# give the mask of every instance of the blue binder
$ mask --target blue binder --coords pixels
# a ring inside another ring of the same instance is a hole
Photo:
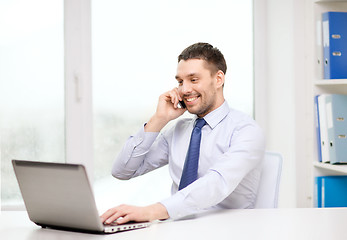
[[[315,207],[321,208],[328,207],[347,207],[347,176],[321,176],[315,178]]]
[[[333,94],[328,94],[325,99],[326,107],[326,117],[328,132],[329,148],[330,164],[341,163],[347,163],[347,95]]]
[[[328,128],[327,121],[326,100],[326,96],[329,94],[322,94],[320,95],[319,95],[317,100],[318,108],[318,113],[319,123],[318,121],[319,127],[320,150],[320,155],[321,159],[318,159],[324,162],[330,162],[330,154],[329,152],[330,148],[329,143]]]
[[[318,95],[314,97],[315,109],[315,121],[316,131],[317,149],[318,161],[321,162],[322,162],[321,142],[320,125],[319,107],[318,101],[319,95]]]
[[[324,70],[324,79],[342,79],[347,78],[347,19],[347,12],[326,12],[322,14],[322,22],[323,44]]]

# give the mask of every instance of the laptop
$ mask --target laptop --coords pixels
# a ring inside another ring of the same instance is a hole
[[[25,205],[28,215],[31,221],[44,228],[51,228],[87,232],[110,233],[147,227],[151,224],[149,222],[133,223],[119,225],[115,224],[105,225],[101,223],[97,209],[91,185],[88,179],[85,167],[80,164],[73,164],[12,160],[15,173]]]

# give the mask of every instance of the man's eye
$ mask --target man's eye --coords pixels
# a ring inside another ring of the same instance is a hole
[[[191,79],[192,82],[194,82],[198,81],[198,79]]]
[[[183,83],[183,81],[178,81],[178,84],[181,86]]]

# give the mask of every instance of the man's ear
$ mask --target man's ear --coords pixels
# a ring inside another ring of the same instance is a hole
[[[223,87],[224,86],[225,76],[223,72],[224,71],[218,70],[215,76],[216,76],[216,85],[219,89],[219,87]]]

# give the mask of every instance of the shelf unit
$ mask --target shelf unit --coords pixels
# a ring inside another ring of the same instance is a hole
[[[334,165],[327,163],[316,162],[318,161],[314,162],[313,161],[313,165],[316,169],[317,168],[321,170],[319,171],[330,172],[337,173],[333,175],[347,175],[347,165]]]
[[[342,84],[342,86],[347,85],[347,79],[333,79],[331,80],[317,80],[313,83],[317,86],[332,86],[337,85],[341,86]]]
[[[315,27],[314,39],[316,43],[316,47],[313,55],[315,58],[316,65],[314,68],[315,74],[314,72],[312,83],[313,95],[325,93],[336,94],[347,94],[347,79],[323,79],[322,43],[321,36],[321,29],[318,27],[321,26],[321,13],[329,11],[334,11],[347,12],[347,0],[334,1],[330,0],[313,0],[314,29]],[[318,161],[317,147],[315,142],[314,152],[313,154],[314,160],[312,164],[313,168],[313,177],[319,176],[338,175],[347,175],[347,165],[334,165],[327,163],[322,163]],[[314,108],[314,102],[312,98],[311,108]],[[312,180],[312,186],[313,184],[313,178]],[[312,189],[313,192],[313,186]],[[313,207],[313,201],[312,204]]]

